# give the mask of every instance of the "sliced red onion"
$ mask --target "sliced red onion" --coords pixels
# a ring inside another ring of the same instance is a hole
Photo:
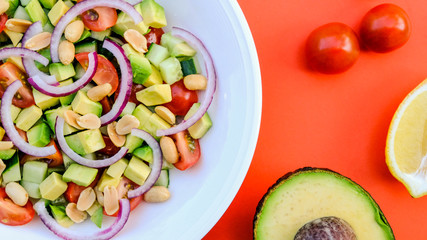
[[[45,157],[56,153],[56,149],[53,145],[46,147],[36,147],[31,145],[24,140],[19,134],[15,128],[11,115],[11,110],[12,100],[19,88],[23,86],[20,80],[16,80],[8,86],[3,95],[0,108],[1,117],[1,121],[4,129],[7,135],[16,147],[21,151],[27,154],[39,157]]]
[[[96,7],[107,7],[119,9],[127,14],[134,20],[135,24],[139,23],[143,20],[141,14],[137,12],[133,6],[127,2],[122,0],[92,0],[90,1],[82,1],[76,4],[72,7],[64,14],[56,25],[52,34],[50,46],[51,50],[51,58],[53,62],[59,62],[58,47],[63,33],[67,25],[79,15],[86,11],[87,11]]]
[[[114,121],[121,114],[127,103],[129,99],[131,93],[132,81],[133,76],[132,73],[132,69],[129,60],[126,56],[123,48],[116,43],[108,39],[103,42],[103,47],[111,52],[115,57],[120,66],[121,76],[120,90],[117,98],[110,111],[102,116],[100,118],[102,126],[106,125]]]
[[[50,85],[43,81],[39,75],[31,76],[33,77],[28,78],[28,82],[36,89],[40,92],[49,96],[56,97],[66,96],[76,92],[81,89],[85,87],[92,79],[96,72],[98,63],[98,58],[96,52],[92,52],[88,54],[88,60],[89,62],[88,67],[85,73],[81,78],[69,85],[63,86],[54,86]]]
[[[72,150],[68,145],[65,139],[64,134],[63,127],[65,122],[63,118],[58,116],[56,120],[55,129],[57,141],[60,146],[62,151],[69,157],[76,162],[82,165],[93,168],[100,168],[107,167],[113,164],[125,156],[128,151],[128,148],[123,147],[114,155],[109,158],[100,160],[94,160],[85,158],[79,155]]]
[[[8,48],[4,48],[0,49],[0,59],[7,59],[7,58],[15,56],[30,59],[33,61],[37,61],[44,65],[45,67],[49,62],[49,60],[43,56],[36,52],[32,50],[20,47],[6,47]]]
[[[120,199],[119,203],[120,205],[118,215],[115,221],[112,225],[105,229],[99,231],[95,233],[85,235],[84,232],[80,234],[76,231],[71,230],[64,227],[59,224],[54,218],[50,216],[46,208],[46,200],[43,199],[34,204],[34,209],[37,213],[45,226],[56,235],[61,238],[67,240],[105,240],[110,239],[120,232],[123,228],[128,220],[130,213],[130,203],[128,199]]]
[[[153,161],[151,166],[151,170],[149,175],[143,184],[137,188],[133,190],[128,191],[128,198],[132,198],[137,197],[143,194],[149,190],[155,183],[158,179],[160,175],[162,167],[163,161],[162,153],[158,141],[152,136],[148,132],[135,128],[131,130],[131,135],[138,137],[142,139],[147,142],[148,146],[150,146],[153,152]]]
[[[197,111],[189,118],[186,120],[184,120],[179,124],[168,129],[159,129],[156,134],[158,136],[172,135],[185,130],[195,124],[198,120],[202,118],[207,111],[213,99],[214,94],[216,89],[216,84],[217,78],[214,64],[212,58],[210,54],[200,39],[199,39],[194,35],[186,30],[177,27],[173,27],[171,33],[171,34],[184,40],[189,44],[196,48],[202,56],[205,64],[206,73],[208,81],[204,97],[201,102],[201,104]]]
[[[57,81],[55,76],[52,76],[45,73],[39,70],[36,65],[35,62],[30,59],[24,57],[22,60],[23,65],[27,73],[30,77],[37,75],[44,81],[50,85],[58,86],[59,82]],[[21,42],[22,46],[25,46],[26,42],[32,37],[37,34],[38,34],[44,31],[43,30],[42,25],[40,21],[38,21],[29,26],[24,35]]]

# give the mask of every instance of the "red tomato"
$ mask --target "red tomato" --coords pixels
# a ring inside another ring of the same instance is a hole
[[[138,185],[127,178],[126,177],[122,177],[122,178],[118,186],[117,185],[117,190],[119,198],[119,199],[124,198],[125,198],[129,189],[133,189],[137,187],[138,187]],[[131,211],[135,209],[142,201],[143,200],[143,196],[140,196],[130,199],[130,205]],[[118,213],[118,211],[115,213],[111,215],[109,215],[104,211],[104,215],[117,217]]]
[[[178,162],[174,164],[175,167],[180,170],[185,170],[191,167],[198,162],[199,158],[200,160],[201,152],[199,142],[197,139],[193,139],[189,134],[188,131],[184,131],[173,135],[172,137],[175,141],[180,158],[179,158]]]
[[[360,30],[360,34],[362,45],[375,52],[384,53],[397,49],[406,43],[410,36],[410,21],[406,12],[401,8],[393,4],[381,4],[372,9],[363,17]]]
[[[117,89],[118,87],[119,80],[118,76],[117,71],[112,63],[104,57],[98,55],[98,63],[97,70],[94,77],[93,78],[93,82],[94,80],[96,84],[101,85],[106,83],[110,83],[112,87],[112,89],[109,95],[113,94]],[[88,63],[88,52],[83,52],[85,53],[79,53],[75,55],[76,60],[80,63],[85,70],[87,69]]]
[[[5,24],[8,18],[6,14],[7,13],[2,13],[4,14],[0,15],[0,34],[5,28]]]
[[[145,35],[146,39],[147,39],[148,47],[153,43],[160,44],[161,38],[164,33],[163,29],[161,28],[154,28],[150,27],[150,32]]]
[[[102,149],[97,152],[102,153],[109,156],[113,156],[115,154],[120,150],[120,148],[114,145],[111,140],[108,136],[102,135],[104,142],[106,146]]]
[[[344,24],[335,22],[321,26],[313,31],[309,36],[306,43],[306,57],[309,66],[314,70],[324,73],[330,74],[343,72],[350,68],[357,60],[360,52],[360,49],[357,37],[354,31],[348,26]]]
[[[64,195],[68,202],[77,203],[79,197],[82,191],[89,187],[90,187],[94,188],[98,182],[99,176],[100,178],[100,174],[99,171],[94,181],[87,187],[81,186],[76,184],[72,182],[68,182],[67,184],[68,186],[66,191],[64,194]]]
[[[28,161],[39,160],[41,159],[46,161],[47,162],[49,167],[55,167],[59,166],[63,164],[63,158],[62,154],[59,150],[58,146],[57,145],[53,139],[51,139],[50,143],[46,146],[50,146],[52,145],[55,147],[56,151],[57,152],[53,154],[45,157],[38,157],[30,155],[25,155],[21,158],[20,163],[21,164],[23,164]]]
[[[179,81],[171,85],[172,99],[172,101],[163,105],[168,108],[170,111],[176,115],[179,115],[184,116],[188,111],[194,103],[198,102],[198,97],[196,91],[192,90],[188,90],[184,85],[182,80]]]
[[[0,67],[0,97],[2,97],[5,90],[11,83],[18,79],[22,82],[23,86],[19,89],[12,101],[13,105],[22,108],[26,108],[31,106],[35,104],[34,98],[31,89],[27,86],[25,81],[26,77],[25,73],[21,71],[18,67],[13,64],[9,62],[4,62]]]
[[[136,93],[145,88],[143,85],[139,84],[132,83],[131,93],[128,101],[131,102],[138,104],[140,104],[136,97]],[[118,95],[119,94],[115,94],[114,99],[115,100],[117,99]],[[117,93],[119,92],[120,86],[119,86],[117,91],[115,92]]]
[[[31,201],[28,201],[26,205],[22,207],[15,204],[6,196],[5,188],[0,188],[0,222],[6,225],[13,226],[24,225],[30,222],[33,218],[35,214]]]
[[[115,25],[117,21],[117,13],[116,9],[111,8],[107,7],[96,7],[92,9],[85,12],[80,16],[82,16],[82,20],[85,26],[89,28],[90,30],[98,32],[103,31]]]
[[[103,115],[107,113],[111,110],[112,106],[112,104],[108,97],[105,97],[99,101],[101,103],[102,107],[102,113]]]

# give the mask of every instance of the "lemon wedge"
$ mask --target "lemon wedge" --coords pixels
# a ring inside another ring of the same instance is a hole
[[[395,113],[391,122],[386,143],[386,162],[389,169],[393,176],[405,185],[412,197],[416,198],[427,194],[427,80],[425,80],[408,94],[402,102]]]

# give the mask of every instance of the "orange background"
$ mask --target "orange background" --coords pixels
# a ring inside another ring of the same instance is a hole
[[[303,56],[303,47],[307,36],[315,28],[326,23],[336,21],[344,23],[357,30],[364,14],[373,7],[387,1],[373,0],[271,0],[267,1],[239,0],[253,34],[259,57],[262,75],[263,97],[263,106],[261,126],[257,147],[248,173],[236,197],[221,219],[204,239],[252,239],[252,222],[257,204],[270,185],[287,172],[306,166],[330,168],[352,179],[366,189],[379,204],[394,231],[397,240],[427,239],[427,196],[416,199],[411,198],[405,187],[390,174],[385,163],[385,144],[388,128],[393,115],[399,104],[409,92],[427,77],[427,0],[391,0],[386,2],[398,4],[409,14],[412,24],[412,34],[406,45],[395,51],[384,54],[363,51],[355,65],[347,72],[336,75],[324,75],[307,71]]]

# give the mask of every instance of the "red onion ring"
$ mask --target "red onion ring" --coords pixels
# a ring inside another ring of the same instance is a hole
[[[201,104],[197,111],[189,118],[186,120],[184,120],[179,124],[168,129],[159,129],[156,134],[158,136],[172,135],[185,130],[195,124],[198,120],[202,118],[207,111],[213,99],[214,94],[216,89],[216,83],[217,79],[215,67],[211,56],[209,52],[204,45],[203,42],[194,35],[186,30],[177,27],[173,27],[171,33],[171,34],[180,38],[184,40],[191,45],[193,45],[200,52],[203,57],[208,81],[204,97],[201,102]]]
[[[19,88],[23,86],[20,80],[16,80],[8,86],[3,95],[0,108],[1,117],[1,121],[4,129],[8,136],[15,146],[17,146],[19,150],[27,154],[39,157],[45,157],[56,153],[56,149],[53,145],[46,147],[36,147],[31,145],[24,140],[19,134],[15,128],[11,115],[11,110],[12,100]]]
[[[131,93],[132,81],[133,76],[132,73],[132,69],[129,60],[126,56],[124,51],[122,47],[112,41],[107,39],[103,42],[103,47],[111,52],[115,57],[120,66],[121,76],[120,90],[118,96],[109,112],[100,117],[101,123],[102,126],[106,125],[114,121],[121,114],[127,103],[129,99]]]
[[[65,122],[63,118],[58,116],[56,120],[55,129],[57,141],[60,146],[62,151],[69,157],[76,162],[82,165],[93,168],[100,168],[107,167],[113,164],[125,156],[128,150],[127,148],[123,147],[114,155],[109,158],[100,160],[94,160],[85,158],[79,155],[72,150],[68,145],[65,139],[63,130],[64,122]]]
[[[89,235],[84,235],[76,234],[76,232],[69,229],[65,228],[58,224],[56,220],[50,216],[46,208],[46,200],[40,200],[34,204],[34,209],[37,213],[45,226],[56,235],[61,238],[67,240],[105,240],[110,239],[120,232],[123,228],[128,220],[130,213],[130,203],[128,199],[120,199],[119,203],[120,205],[118,215],[115,221],[112,225],[105,229]]]
[[[52,76],[45,73],[39,70],[36,66],[34,62],[29,59],[24,57],[22,60],[23,65],[27,73],[30,77],[33,76],[38,75],[44,81],[50,85],[58,86],[59,82],[57,81],[55,76]],[[29,26],[24,35],[21,42],[22,46],[25,46],[25,44],[30,38],[39,33],[43,32],[42,26],[40,21],[38,21]]]
[[[162,153],[159,144],[156,139],[147,132],[140,129],[133,128],[131,132],[131,135],[138,137],[142,139],[147,142],[147,143],[151,148],[153,152],[153,162],[151,166],[151,170],[149,175],[144,183],[136,189],[128,191],[128,198],[132,198],[137,197],[143,194],[149,190],[155,183],[158,179],[160,175],[162,167],[163,161]]]
[[[50,46],[51,50],[51,58],[53,62],[59,62],[58,47],[63,33],[67,25],[79,15],[95,7],[107,7],[119,9],[127,14],[134,20],[135,24],[137,24],[143,20],[141,15],[137,12],[133,6],[127,2],[122,0],[92,0],[90,1],[82,1],[76,4],[72,7],[64,14],[56,25],[52,33]]]
[[[81,78],[69,85],[63,86],[54,86],[50,85],[43,81],[39,75],[31,76],[33,77],[28,78],[28,82],[36,89],[42,93],[49,96],[56,97],[66,96],[76,92],[81,89],[85,87],[92,79],[96,72],[98,64],[98,58],[96,52],[92,52],[88,54],[88,60],[89,62],[88,67],[85,73]]]
[[[14,56],[21,57],[32,60],[33,61],[37,61],[39,62],[45,66],[49,63],[49,60],[43,56],[36,52],[32,50],[20,47],[6,47],[8,48],[4,48],[0,49],[0,59],[6,59]]]

